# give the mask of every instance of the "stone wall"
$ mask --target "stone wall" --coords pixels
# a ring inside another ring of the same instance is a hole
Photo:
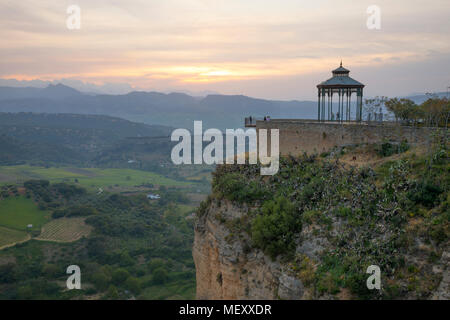
[[[256,129],[279,129],[280,137],[280,154],[285,155],[291,154],[296,156],[305,152],[309,154],[326,152],[337,146],[337,147],[366,143],[378,143],[383,141],[398,142],[405,140],[410,144],[419,145],[425,145],[429,142],[429,138],[432,128],[420,128],[408,126],[402,126],[389,123],[385,123],[381,124],[377,123],[370,124],[364,123],[342,123],[320,122],[309,120],[285,120],[256,121]]]

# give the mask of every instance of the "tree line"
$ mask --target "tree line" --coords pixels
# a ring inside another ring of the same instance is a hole
[[[450,100],[447,98],[438,98],[440,97],[430,95],[428,99],[421,104],[417,104],[412,100],[405,98],[399,98],[377,97],[365,100],[365,108],[367,113],[371,113],[382,107],[384,105],[389,112],[393,115],[395,122],[405,125],[437,127],[447,127],[450,119]]]

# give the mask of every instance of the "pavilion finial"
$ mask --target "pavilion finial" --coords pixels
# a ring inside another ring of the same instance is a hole
[[[340,67],[342,67],[342,60],[341,58]]]

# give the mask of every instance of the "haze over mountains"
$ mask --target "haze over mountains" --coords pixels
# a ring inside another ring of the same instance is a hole
[[[202,120],[205,126],[223,129],[241,127],[243,126],[244,117],[251,115],[261,117],[268,115],[280,118],[313,118],[315,114],[316,103],[308,101],[274,101],[251,98],[245,96],[209,95],[203,98],[195,97],[182,93],[173,93],[167,94],[156,92],[132,92],[122,95],[96,95],[86,94],[64,85],[58,84],[42,88],[24,87],[26,88],[0,87],[0,112],[70,113],[83,114],[100,114],[120,117],[133,121],[177,127],[192,128],[193,120]]]
[[[317,105],[316,101],[282,101],[258,99],[240,95],[226,95],[212,94],[205,97],[195,97],[182,93],[172,93],[146,92],[136,91],[121,95],[93,94],[83,93],[63,84],[51,85],[45,88],[27,87],[0,87],[0,112],[68,113],[77,114],[99,114],[120,117],[128,120],[150,124],[192,129],[194,120],[202,120],[205,128],[237,128],[243,126],[244,117],[251,115],[255,117],[263,117],[268,114],[273,118],[294,118],[315,119]],[[417,95],[411,98],[417,102],[421,102],[426,99],[426,95]],[[441,97],[447,93],[438,93]]]
[[[126,163],[128,157],[145,152],[155,158],[167,158],[170,154],[170,143],[167,138],[161,140],[160,137],[168,137],[173,128],[155,125],[149,125],[131,122],[127,120],[101,115],[59,114],[11,113],[0,113],[0,165],[22,164],[26,162],[37,164],[49,164],[53,163],[70,165],[99,166],[106,162],[110,165],[114,162]],[[146,139],[142,144],[137,140],[130,140],[129,137],[156,137],[152,139]]]

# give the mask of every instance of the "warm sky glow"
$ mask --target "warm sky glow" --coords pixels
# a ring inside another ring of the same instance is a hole
[[[450,83],[450,0],[381,0],[377,1],[353,0],[147,0],[72,0],[61,1],[43,0],[0,0],[0,78],[24,80],[39,79],[43,80],[76,79],[92,83],[127,83],[137,89],[162,91],[175,90],[203,91],[208,90],[228,94],[244,94],[257,97],[279,99],[312,99],[316,96],[315,85],[330,76],[331,69],[337,67],[341,58],[353,77],[366,84],[368,95],[405,95],[413,92],[444,91]],[[77,4],[81,9],[81,30],[66,29],[67,6]],[[367,30],[367,6],[377,4],[381,9],[381,30]]]

